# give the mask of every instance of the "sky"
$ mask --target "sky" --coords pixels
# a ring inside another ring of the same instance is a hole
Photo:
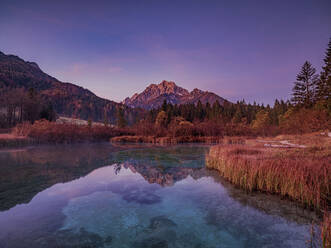
[[[151,83],[159,83],[163,80],[174,81],[178,85],[189,90],[196,88],[211,91],[233,102],[243,99],[249,102],[272,104],[275,98],[282,99],[289,99],[293,83],[303,63],[308,60],[320,71],[328,42],[331,35],[331,1],[327,0],[287,0],[233,1],[189,0],[163,1],[159,0],[105,1],[70,1],[0,0],[0,50],[6,54],[14,54],[26,60],[36,62],[44,72],[64,82],[70,82],[89,89],[99,96],[112,100],[121,101],[125,98],[143,90]]]

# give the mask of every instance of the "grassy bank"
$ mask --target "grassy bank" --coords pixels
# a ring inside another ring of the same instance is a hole
[[[184,136],[176,137],[166,137],[146,136],[118,136],[110,139],[110,142],[115,143],[141,143],[162,144],[169,144],[190,143],[198,143],[217,144],[222,143],[223,139],[222,137],[213,136],[203,137]]]
[[[331,245],[330,224],[331,224],[330,217],[331,167],[331,145],[330,138],[316,135],[292,136],[280,136],[268,141],[262,140],[248,140],[245,145],[218,145],[211,148],[206,160],[207,167],[218,171],[220,175],[232,183],[248,191],[260,191],[279,195],[297,201],[305,207],[312,209],[324,214],[324,221],[322,227],[324,240],[325,244]]]
[[[68,143],[91,142],[101,142],[126,143],[124,142],[133,143],[169,144],[188,143],[206,143],[210,144],[233,143],[243,142],[243,138],[233,137],[224,137],[221,135],[207,135],[207,133],[200,133],[193,135],[188,135],[184,133],[181,133],[176,136],[159,135],[156,133],[148,135],[146,134],[140,134],[135,127],[118,128],[108,125],[81,125],[70,123],[58,123],[41,120],[35,122],[33,125],[28,123],[19,124],[11,130],[8,130],[12,133],[0,134],[5,137],[0,137],[0,147],[6,147],[19,146],[33,144],[57,144]]]
[[[19,136],[11,134],[0,134],[0,148],[11,147],[18,147],[31,145],[35,144],[35,140],[31,138],[24,136]]]
[[[225,136],[227,137],[219,136],[188,136],[168,137],[146,136],[139,135],[129,136],[119,136],[111,138],[109,142],[116,143],[140,143],[163,144],[170,144],[191,143],[195,143],[218,144],[245,144],[245,137],[231,137]]]

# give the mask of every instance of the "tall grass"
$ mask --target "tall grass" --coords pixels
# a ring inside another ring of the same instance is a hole
[[[323,221],[321,227],[322,225],[322,234],[321,232],[323,247],[331,247],[331,213],[329,212],[327,213],[325,213]]]
[[[283,196],[299,202],[305,207],[324,214],[324,219],[321,225],[322,235],[323,247],[330,247],[331,243],[331,218],[330,211],[331,201],[330,197],[331,187],[331,151],[329,146],[319,147],[309,147],[305,149],[275,149],[259,147],[252,147],[240,145],[218,145],[211,148],[206,160],[206,166],[212,169],[216,169],[220,175],[232,183],[248,191],[259,191],[266,192]]]
[[[325,156],[321,155],[316,158],[313,153],[309,156],[303,155],[303,151],[291,152],[272,149],[260,148],[237,145],[235,146],[217,146],[211,147],[209,155],[207,157],[207,167],[218,170],[222,176],[231,182],[249,191],[257,190],[281,195],[299,201],[306,207],[314,209],[321,209],[324,204],[330,204],[331,178],[331,156]]]

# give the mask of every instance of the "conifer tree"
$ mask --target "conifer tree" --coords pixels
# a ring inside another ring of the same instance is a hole
[[[199,99],[197,105],[196,110],[197,108],[196,113],[197,120],[198,118],[201,122],[202,121],[204,117],[204,113],[203,106],[200,100]]]
[[[164,100],[161,108],[162,108],[162,110],[166,112],[167,110],[167,102],[168,101]]]
[[[221,106],[218,100],[217,100],[213,103],[212,108],[212,119],[216,119],[219,118],[221,111]]]
[[[118,107],[117,110],[117,126],[121,128],[124,128],[127,124],[127,122],[124,116],[124,111],[122,107]]]
[[[208,101],[205,106],[206,117],[208,121],[209,119],[210,121],[212,113],[212,109],[210,104]]]
[[[331,89],[331,38],[330,38],[324,60],[324,65],[322,68],[322,70],[319,81],[318,81],[316,89],[316,98],[319,100],[325,100],[330,99]]]
[[[293,95],[292,99],[291,99],[294,104],[295,105],[308,107],[311,106],[314,101],[314,92],[318,79],[316,74],[316,69],[312,66],[310,62],[306,61],[303,65],[300,72],[297,76],[296,81],[292,91],[293,91],[292,95]]]

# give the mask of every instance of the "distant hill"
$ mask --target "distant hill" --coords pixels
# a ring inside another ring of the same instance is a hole
[[[208,102],[212,104],[217,100],[222,106],[227,100],[219,96],[214,93],[197,89],[190,92],[187,90],[176,85],[174,82],[163,81],[159,84],[152,84],[147,87],[142,93],[138,93],[134,94],[131,98],[126,98],[122,103],[130,107],[134,108],[138,108],[138,107],[149,110],[151,109],[160,107],[165,99],[168,103],[177,104],[181,104],[192,103],[196,104],[200,100],[204,104]]]
[[[137,110],[134,110],[120,103],[101,98],[97,96],[92,92],[74,84],[61,82],[55,78],[50,76],[42,71],[36,63],[26,61],[14,55],[6,55],[0,51],[0,90],[5,87],[14,88],[22,88],[26,90],[33,88],[40,94],[42,98],[52,103],[53,107],[58,115],[86,120],[90,118],[94,121],[104,122],[105,117],[113,124],[116,120],[116,111],[117,107],[121,106],[125,108],[125,115],[129,122],[132,123],[137,115]]]

